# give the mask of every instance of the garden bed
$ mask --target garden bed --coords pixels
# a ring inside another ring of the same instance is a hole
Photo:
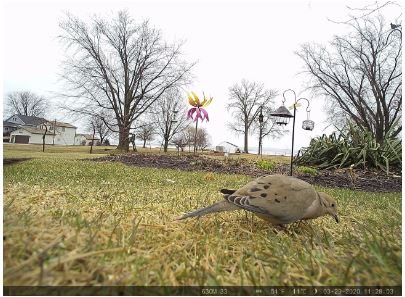
[[[3,161],[3,165],[10,165],[21,162],[32,159],[30,158],[4,158]]]
[[[286,164],[277,164],[273,170],[265,170],[256,167],[253,162],[244,162],[237,159],[231,159],[222,161],[210,159],[204,156],[182,155],[178,156],[174,155],[134,154],[107,156],[101,158],[93,159],[95,161],[120,162],[129,165],[141,167],[146,167],[172,169],[176,169],[186,171],[193,171],[197,170],[220,173],[237,174],[241,174],[256,177],[263,175],[274,174],[289,174],[290,167]],[[338,169],[340,170],[320,170],[317,175],[313,175],[297,172],[293,175],[312,184],[328,187],[346,188],[354,190],[372,192],[402,192],[402,181],[401,176],[389,175],[380,171],[355,170],[353,175],[346,170]]]

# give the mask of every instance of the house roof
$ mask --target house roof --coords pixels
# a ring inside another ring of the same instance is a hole
[[[15,132],[20,130],[24,130],[32,134],[42,134],[42,136],[45,132],[45,129],[42,129],[30,127],[21,127],[21,128],[13,132]],[[48,135],[52,135],[55,134],[51,131],[47,131],[46,134]]]
[[[18,125],[14,123],[6,121],[3,121],[3,127],[17,127]]]
[[[46,121],[48,124],[53,125],[55,124],[58,128],[59,127],[76,128],[78,127],[72,125],[68,123],[56,121]]]
[[[86,140],[93,140],[93,136],[90,134],[76,134],[76,137],[78,137],[82,136],[86,138]],[[94,140],[99,140],[99,139],[98,137],[94,137]]]
[[[225,144],[235,147],[236,148],[240,148],[238,146],[229,142],[225,141],[222,142],[218,145],[221,145]]]
[[[15,116],[19,117],[24,124],[27,125],[39,125],[44,122],[46,121],[46,119],[38,117],[33,116],[29,116],[21,115],[16,114],[16,115],[11,116],[9,119]]]
[[[10,117],[9,118],[9,119],[16,116],[19,117],[24,124],[25,125],[39,126],[41,124],[45,122],[49,124],[56,124],[57,127],[78,128],[68,123],[56,121],[50,121],[43,118],[32,116],[28,116],[16,114]],[[7,121],[3,121],[3,123],[6,122],[10,123]]]

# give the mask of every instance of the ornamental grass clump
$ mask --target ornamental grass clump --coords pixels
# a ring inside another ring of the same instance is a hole
[[[364,169],[369,168],[385,170],[388,173],[393,170],[401,170],[402,160],[402,143],[401,139],[386,136],[382,144],[378,143],[370,132],[361,130],[359,127],[349,124],[345,130],[338,131],[339,133],[335,132],[328,136],[324,135],[314,138],[310,143],[309,147],[304,150],[303,154],[295,159],[294,163],[300,165],[307,165],[314,166],[321,169],[352,168],[360,168]]]

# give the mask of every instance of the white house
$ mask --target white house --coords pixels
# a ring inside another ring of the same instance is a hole
[[[20,128],[10,133],[10,142],[13,143],[37,144],[42,144],[43,142],[43,136],[46,130],[32,127],[20,127]],[[47,130],[45,138],[45,143],[48,144],[53,144],[53,136],[54,138],[53,132]]]
[[[22,126],[33,127],[37,127],[42,123],[46,121],[45,119],[33,116],[17,115],[13,115],[3,122],[3,142],[10,142],[10,134],[17,129]]]
[[[77,127],[74,126],[68,123],[55,121],[47,121],[40,126],[41,129],[45,129],[45,125],[48,129],[49,132],[50,130],[53,134],[53,142],[54,144],[63,145],[73,145],[75,144],[75,140],[76,132]]]
[[[42,144],[43,140],[43,136],[46,131],[45,142],[46,144],[69,145],[74,145],[76,132],[76,127],[67,123],[55,121],[49,121],[42,118],[22,116],[23,115],[15,115],[6,120],[8,122],[18,124],[18,128],[10,133],[10,138],[9,142],[16,143]]]
[[[239,147],[234,144],[231,143],[226,141],[223,141],[216,146],[215,151],[217,152],[221,152],[226,153],[224,152],[233,153],[240,153],[241,151]]]
[[[9,142],[10,140],[10,133],[15,130],[18,129],[18,125],[14,123],[6,121],[3,121],[3,142]]]
[[[93,139],[93,136],[90,134],[76,134],[75,141],[75,145],[85,145],[87,146],[92,144],[90,143],[94,140],[94,145],[98,145],[100,141],[100,139],[96,137]]]

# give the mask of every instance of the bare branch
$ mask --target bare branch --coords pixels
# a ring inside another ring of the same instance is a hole
[[[115,124],[119,132],[119,148],[128,151],[130,129],[140,116],[149,110],[154,103],[168,90],[188,84],[194,63],[190,64],[183,60],[181,51],[183,43],[179,42],[169,44],[164,41],[159,31],[151,27],[147,21],[139,24],[135,23],[126,11],[121,11],[111,20],[107,20],[96,17],[88,24],[69,14],[60,25],[63,32],[59,39],[66,45],[67,56],[62,77],[66,84],[65,97],[75,99],[68,103],[67,110],[85,114],[93,114],[106,111],[113,115]]]
[[[360,128],[371,132],[379,143],[383,142],[384,137],[394,130],[393,125],[401,127],[400,121],[402,108],[400,104],[394,104],[394,97],[396,102],[402,102],[402,39],[395,37],[387,38],[390,34],[382,16],[371,18],[362,18],[351,24],[353,31],[344,36],[335,36],[328,48],[318,44],[303,44],[297,54],[303,61],[305,65],[305,71],[309,78],[308,87],[312,89],[316,95],[323,96],[327,99],[328,111],[330,115],[330,121],[337,126],[342,126],[349,120],[355,122]]]
[[[7,94],[6,100],[7,104],[6,108],[6,112],[10,115],[16,114],[28,116],[44,117],[47,109],[49,109],[49,104],[45,98],[37,95],[29,91],[18,91]]]

